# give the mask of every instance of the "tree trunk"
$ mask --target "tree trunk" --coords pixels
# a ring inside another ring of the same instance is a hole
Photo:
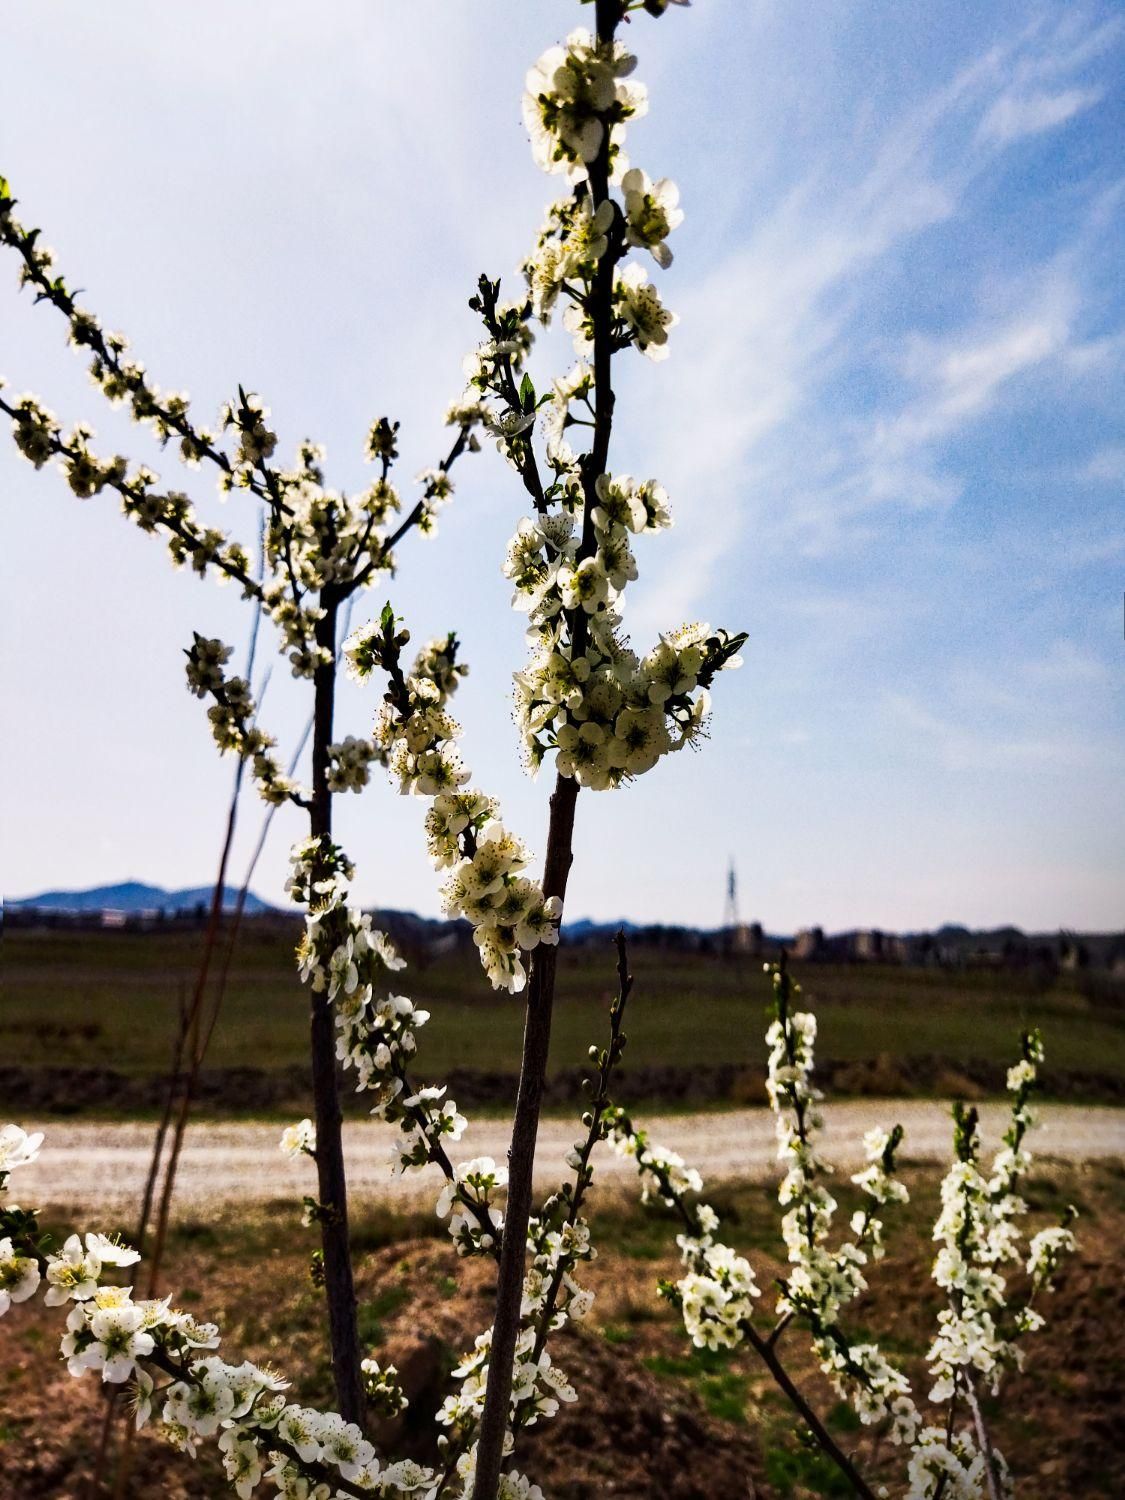
[[[349,1243],[346,1181],[342,1142],[342,1121],[338,1088],[333,1007],[322,992],[310,992],[310,1032],[316,1135],[316,1157],[324,1281],[338,1410],[345,1420],[363,1426],[365,1407],[358,1335],[356,1302]],[[314,680],[315,694],[310,829],[313,836],[330,837],[332,829],[332,797],[327,784],[328,746],[332,741],[336,677],[335,642],[338,604],[326,591],[320,595],[324,616],[317,624],[316,643],[332,653],[332,661],[317,668]]]

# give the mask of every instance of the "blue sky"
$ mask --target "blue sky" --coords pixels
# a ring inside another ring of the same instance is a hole
[[[1125,286],[1122,276],[1125,13],[1104,5],[699,2],[631,30],[653,107],[629,138],[632,161],[680,183],[686,215],[661,292],[681,316],[667,364],[621,359],[615,468],[664,480],[678,524],[643,550],[627,616],[636,640],[697,616],[751,632],[743,671],[718,682],[712,743],[666,762],[622,794],[582,796],[570,913],[717,923],[728,857],[737,859],[743,913],[773,927],[1016,922],[1028,927],[1120,925],[1125,906],[1122,589],[1125,577]],[[554,188],[531,162],[518,111],[525,67],[587,13],[561,0],[449,0],[421,8],[383,0],[162,7],[57,1],[8,15],[1,161],[23,206],[108,326],[124,330],[162,388],[186,389],[209,418],[239,382],[264,394],[286,446],[307,434],[327,443],[332,483],[361,485],[363,431],[383,411],[403,421],[403,479],[438,456],[442,414],[477,332],[465,302],[480,271],[511,276]],[[244,645],[248,625],[235,595],[168,570],[161,548],[122,521],[110,499],[75,502],[57,474],[36,473],[0,447],[6,557],[4,695],[18,732],[7,736],[5,889],[12,894],[133,877],[169,884],[206,882],[217,859],[231,769],[213,754],[200,706],[184,689],[181,650],[195,629]],[[473,672],[458,701],[467,761],[532,847],[542,850],[548,787],[521,774],[507,690],[524,645],[498,564],[522,507],[518,482],[492,452],[466,464],[436,540],[404,545],[392,598],[419,638],[457,627]],[[3,273],[0,368],[16,389],[33,389],[67,421],[92,420],[101,446],[154,460],[146,438],[101,403],[54,314],[17,295],[14,263]],[[378,781],[339,818],[365,902],[438,910],[420,830],[423,808]],[[160,455],[154,465],[227,526],[253,535],[252,512]],[[303,688],[276,672],[262,717],[285,747],[304,722]],[[255,885],[278,899],[296,811],[278,817]],[[348,688],[340,730],[365,732],[371,697]],[[245,803],[236,872],[257,835],[258,805]],[[537,369],[560,372],[567,351],[548,339]]]

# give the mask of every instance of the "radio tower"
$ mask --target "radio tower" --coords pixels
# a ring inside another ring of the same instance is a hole
[[[736,871],[733,856],[729,863],[726,887],[726,897],[723,926],[723,940],[724,950],[729,953],[737,944],[741,926],[738,899]]]

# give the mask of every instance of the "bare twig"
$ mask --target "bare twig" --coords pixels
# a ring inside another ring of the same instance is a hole
[[[962,1386],[972,1415],[978,1443],[985,1460],[985,1476],[990,1500],[1003,1500],[997,1459],[971,1377],[962,1371]]]
[[[610,1042],[603,1052],[590,1111],[586,1138],[579,1149],[575,1172],[575,1182],[565,1223],[573,1228],[593,1179],[589,1164],[594,1147],[604,1138],[603,1122],[611,1104],[608,1085],[625,1046],[623,1024],[626,1006],[633,987],[633,975],[629,972],[626,942],[623,929],[614,936],[618,955],[618,991],[610,1011]],[[546,1343],[566,1268],[560,1263],[552,1277],[539,1318],[531,1362],[536,1363]]]

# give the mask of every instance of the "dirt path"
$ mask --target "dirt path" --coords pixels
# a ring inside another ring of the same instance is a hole
[[[139,1200],[149,1160],[152,1126],[135,1124],[23,1123],[27,1129],[44,1129],[47,1138],[38,1162],[18,1172],[20,1200],[101,1212],[132,1209]],[[312,1162],[288,1160],[278,1149],[280,1127],[272,1123],[199,1124],[189,1128],[180,1165],[176,1202],[179,1215],[193,1215],[214,1206],[295,1198],[315,1188]],[[654,1140],[677,1150],[709,1180],[766,1179],[774,1172],[773,1119],[764,1109],[647,1118],[643,1122]],[[947,1105],[929,1101],[862,1101],[838,1102],[825,1107],[827,1155],[840,1170],[860,1165],[862,1133],[873,1125],[901,1121],[907,1131],[903,1159],[918,1162],[947,1162],[951,1132]],[[402,1207],[431,1202],[437,1185],[437,1168],[403,1178],[391,1176],[388,1161],[391,1128],[374,1122],[345,1125],[350,1184],[356,1205],[390,1199]],[[1030,1146],[1036,1155],[1072,1159],[1125,1157],[1125,1109],[1056,1105],[1044,1107]],[[536,1181],[544,1189],[564,1176],[563,1160],[577,1133],[574,1122],[550,1118],[542,1123]],[[455,1161],[482,1154],[504,1161],[508,1143],[506,1121],[486,1118],[471,1125],[454,1152]],[[594,1159],[601,1179],[629,1180],[634,1168],[603,1145]],[[982,1106],[982,1131],[986,1146],[995,1146],[1006,1124],[1003,1105]]]

